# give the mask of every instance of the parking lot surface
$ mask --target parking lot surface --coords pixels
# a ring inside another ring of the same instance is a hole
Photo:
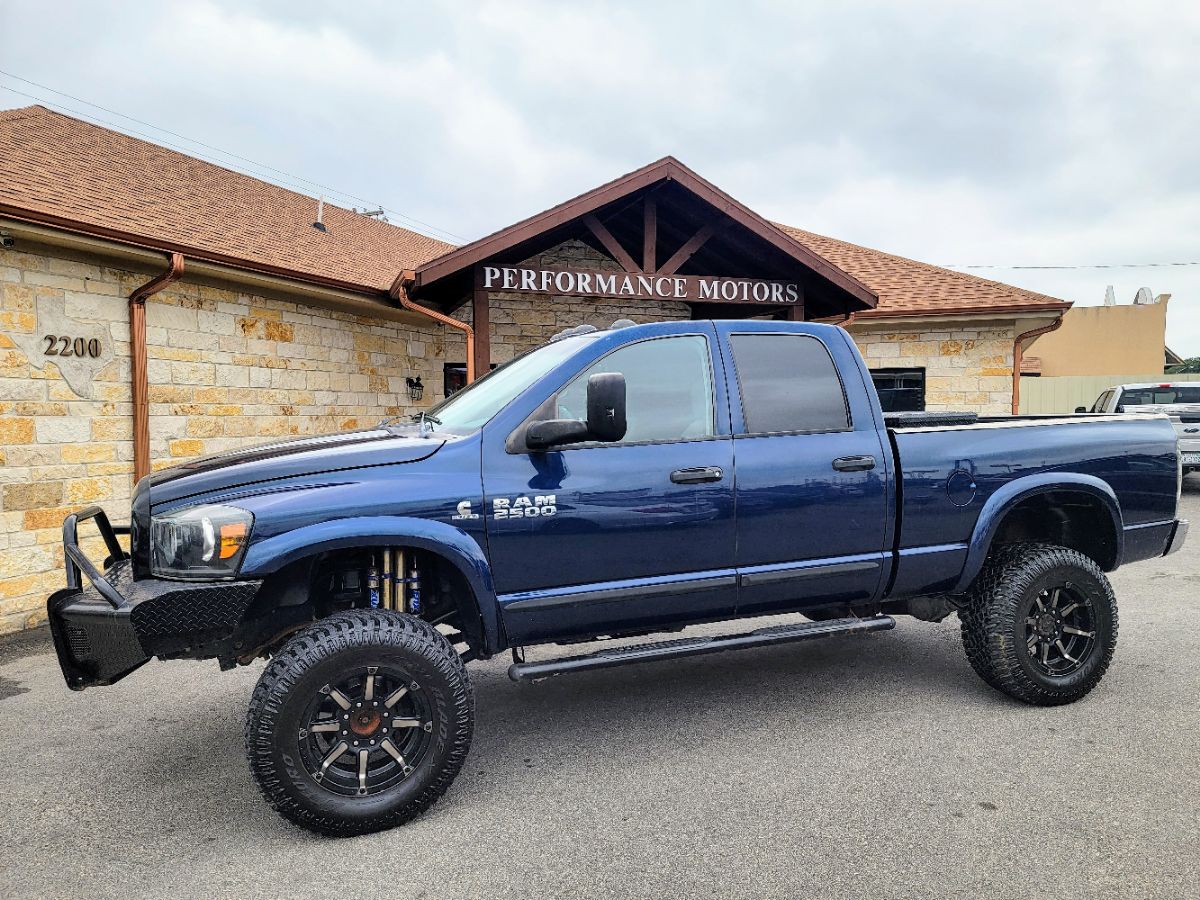
[[[474,746],[463,773],[440,803],[409,827],[360,838],[336,840],[315,837],[278,818],[258,797],[242,756],[242,718],[261,664],[221,674],[213,662],[150,663],[116,686],[72,694],[65,688],[44,629],[0,644],[0,895],[15,897],[663,897],[1195,897],[1200,895],[1200,641],[1197,637],[1200,536],[1195,530],[1183,552],[1114,573],[1122,620],[1116,659],[1101,687],[1079,704],[1053,709],[1025,707],[985,687],[965,662],[955,618],[937,625],[902,619],[895,632],[599,671],[524,686],[508,682],[505,658],[472,665],[478,713]],[[1182,515],[1200,524],[1200,477],[1186,487]]]

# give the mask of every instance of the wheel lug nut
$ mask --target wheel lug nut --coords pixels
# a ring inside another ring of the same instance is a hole
[[[362,703],[361,702],[357,702],[356,705],[356,707],[361,707],[362,705]]]
[[[357,746],[359,745],[359,741],[355,740],[354,742],[353,740],[353,746]]]

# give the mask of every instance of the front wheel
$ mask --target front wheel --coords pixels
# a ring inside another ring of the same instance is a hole
[[[445,792],[465,761],[473,733],[473,696],[465,668],[450,643],[433,626],[411,616],[381,611],[348,611],[321,620],[295,636],[266,667],[253,693],[245,730],[246,750],[252,775],[268,802],[283,816],[313,831],[338,836],[361,834],[400,825],[421,813]]]
[[[991,687],[1032,705],[1062,705],[1082,698],[1100,682],[1114,654],[1118,627],[1117,605],[1110,583],[1093,560],[1076,551],[1055,545],[1021,544],[1002,548],[985,566],[960,613],[964,648],[974,669]]]

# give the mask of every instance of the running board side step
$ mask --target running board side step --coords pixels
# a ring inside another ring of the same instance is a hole
[[[715,636],[702,636],[605,649],[594,653],[535,662],[524,662],[511,664],[507,674],[514,681],[535,681],[566,673],[619,666],[636,663],[701,655],[746,648],[766,646],[839,635],[862,634],[893,629],[896,623],[893,617],[881,615],[870,618],[848,618],[818,622],[807,622],[767,627],[747,633]]]

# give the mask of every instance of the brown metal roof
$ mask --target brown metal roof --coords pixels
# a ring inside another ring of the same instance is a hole
[[[667,179],[683,186],[761,238],[773,251],[791,256],[870,307],[855,317],[1061,310],[1071,305],[1058,299],[793,228],[770,223],[669,156],[483,239],[458,247],[326,203],[324,233],[312,227],[317,208],[315,199],[132,137],[36,106],[0,111],[0,214],[263,272],[368,293],[386,292],[400,270],[418,270],[427,283],[550,225],[604,205],[624,194]]]
[[[0,112],[0,159],[4,164],[0,183],[0,214],[184,253],[188,255],[355,290],[386,291],[399,270],[413,267],[452,248],[450,244],[325,203],[325,233],[313,227],[318,206],[315,199],[138,139],[35,106]]]

